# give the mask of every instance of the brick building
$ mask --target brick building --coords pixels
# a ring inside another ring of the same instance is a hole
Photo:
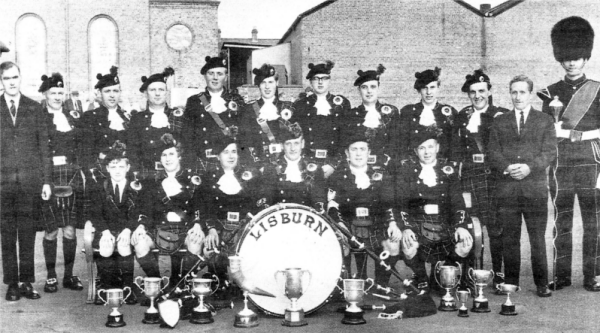
[[[204,81],[201,77],[199,64],[203,64],[205,55],[216,55],[219,47],[219,39],[217,19],[218,0],[105,0],[101,1],[85,0],[22,0],[18,1],[0,0],[1,15],[0,28],[2,40],[12,51],[2,54],[0,61],[16,60],[22,70],[24,93],[37,98],[41,98],[37,92],[41,75],[57,71],[63,73],[69,89],[91,91],[96,81],[97,72],[107,73],[111,65],[118,65],[124,94],[135,96],[141,84],[140,76],[162,71],[168,64],[176,70],[176,85],[180,87],[204,87]]]
[[[562,18],[573,15],[581,16],[589,20],[598,35],[600,34],[600,2],[596,0],[581,0],[569,2],[562,0],[512,0],[507,2],[511,7],[502,12],[492,10],[487,16],[461,1],[432,0],[428,1],[398,0],[329,0],[300,15],[279,42],[291,44],[291,83],[307,86],[307,65],[329,59],[337,62],[332,74],[332,91],[346,95],[355,104],[359,102],[359,96],[353,85],[358,69],[374,69],[381,62],[388,69],[381,77],[382,99],[398,106],[417,102],[420,98],[413,88],[415,72],[438,66],[443,69],[442,100],[457,107],[468,105],[467,97],[460,91],[465,75],[478,68],[486,70],[492,78],[495,104],[507,107],[511,106],[507,85],[512,77],[522,73],[531,77],[538,88],[559,80],[565,73],[553,57],[550,36],[551,27]],[[596,60],[600,51],[597,45],[587,66],[588,77],[600,80],[600,62]]]

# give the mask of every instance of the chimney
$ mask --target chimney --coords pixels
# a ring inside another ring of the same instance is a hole
[[[258,31],[255,26],[254,28],[253,26],[252,32],[251,30],[252,36],[252,41],[253,43],[257,43],[258,41]]]
[[[481,13],[485,14],[486,13],[491,10],[491,6],[492,5],[488,4],[485,3],[480,5],[480,9]]]

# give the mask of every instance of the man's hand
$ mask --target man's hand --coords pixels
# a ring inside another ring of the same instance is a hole
[[[562,126],[563,122],[561,121],[554,124],[557,138],[569,138],[570,136],[570,130],[562,129]]]
[[[131,239],[131,244],[134,246],[138,245],[138,244],[146,235],[146,228],[143,226],[145,225],[139,225],[132,234]]]
[[[194,225],[188,232],[189,239],[192,243],[199,244],[203,241],[205,236],[199,224],[195,223]]]
[[[52,192],[51,188],[49,184],[44,184],[43,186],[41,195],[42,199],[46,201],[50,199]]]
[[[117,237],[116,242],[121,246],[129,246],[131,243],[131,231],[129,228],[125,228]]]
[[[99,243],[100,254],[104,256],[105,257],[111,256],[114,250],[115,238],[108,229],[103,231]]]
[[[508,170],[510,169],[509,173],[512,178],[516,180],[521,180],[528,176],[529,175],[531,171],[528,165],[526,164],[512,164],[514,165],[510,165],[507,169]]]
[[[408,249],[413,247],[417,241],[416,236],[412,230],[408,229],[407,229],[403,231],[402,236],[402,240],[404,248]]]
[[[211,228],[208,233],[208,234],[204,240],[205,249],[210,250],[217,248],[219,244],[219,237],[218,233],[215,228]]]
[[[328,165],[324,165],[323,164],[322,169],[324,173],[324,178],[326,179],[334,172],[334,168],[332,166]]]
[[[473,242],[473,239],[471,235],[467,229],[460,227],[455,231],[454,235],[456,242],[463,242],[465,247],[471,247]]]
[[[399,242],[402,238],[402,232],[398,227],[396,222],[390,222],[387,231],[390,241],[395,242]]]

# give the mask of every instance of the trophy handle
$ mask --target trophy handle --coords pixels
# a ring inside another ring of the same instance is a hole
[[[363,291],[366,293],[375,285],[375,281],[371,278],[367,278],[365,281],[365,282],[369,282],[371,285],[366,289]]]
[[[211,295],[213,294],[219,289],[220,285],[220,280],[217,275],[213,274],[212,277],[212,279],[215,283],[216,281],[216,286],[213,291],[212,289],[211,291]]]
[[[163,282],[166,278],[166,283],[165,283],[163,288],[161,288],[161,292],[162,291],[166,288],[167,288],[170,282],[170,278],[166,276],[163,276],[161,279]]]
[[[101,293],[104,292],[105,294],[106,290],[105,289],[101,289],[97,291],[97,295],[98,297],[104,304],[105,306],[107,303],[107,301],[101,297]]]
[[[123,299],[123,303],[130,295],[131,297],[132,292],[131,288],[127,286],[123,288],[123,293],[126,289],[127,290],[129,291],[127,295],[127,297],[126,295]]]
[[[467,274],[468,278],[474,283],[475,283],[475,281],[473,277],[473,271],[474,271],[472,267],[468,269]]]
[[[462,267],[459,262],[456,262],[456,263],[458,267],[459,273],[456,280],[454,287],[458,286],[458,284],[459,284],[462,277]]]
[[[302,285],[303,291],[303,292],[308,288],[312,279],[312,274],[311,272],[307,270],[303,270],[302,272],[303,276],[302,280],[303,282],[303,287]],[[309,276],[308,280],[307,281],[304,277],[307,273]],[[305,281],[307,282],[304,282]]]
[[[433,271],[434,277],[435,279],[439,286],[440,285],[441,287],[441,284],[438,279],[437,275],[438,275],[440,271],[439,268],[441,261],[438,261],[435,266],[434,269],[434,273]]]
[[[134,279],[134,283],[138,288],[144,292],[144,290],[141,285],[140,285],[143,280],[143,277],[139,276]],[[141,282],[138,282],[139,281]]]
[[[280,279],[279,281],[279,277],[281,274],[285,274],[285,271],[279,270],[277,272],[276,270],[274,274],[274,278],[275,280],[277,285],[280,286],[281,286]],[[283,286],[284,290],[285,290],[285,285]]]
[[[335,288],[339,289],[341,292],[345,291],[341,288],[340,288],[338,283],[336,283]],[[337,280],[338,282],[342,282],[343,285],[343,279],[340,277],[338,277]]]

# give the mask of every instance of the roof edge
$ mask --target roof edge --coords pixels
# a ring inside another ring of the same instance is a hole
[[[337,0],[327,0],[316,6],[300,14],[291,25],[290,27],[279,40],[278,44],[280,44],[294,31],[296,27],[304,17],[308,16],[316,12],[325,7],[326,7],[335,2],[337,2]]]
[[[481,17],[489,18],[498,16],[506,11],[519,4],[526,0],[509,0],[485,12],[484,12],[468,3],[463,0],[453,0],[458,4],[464,7],[470,11]]]

